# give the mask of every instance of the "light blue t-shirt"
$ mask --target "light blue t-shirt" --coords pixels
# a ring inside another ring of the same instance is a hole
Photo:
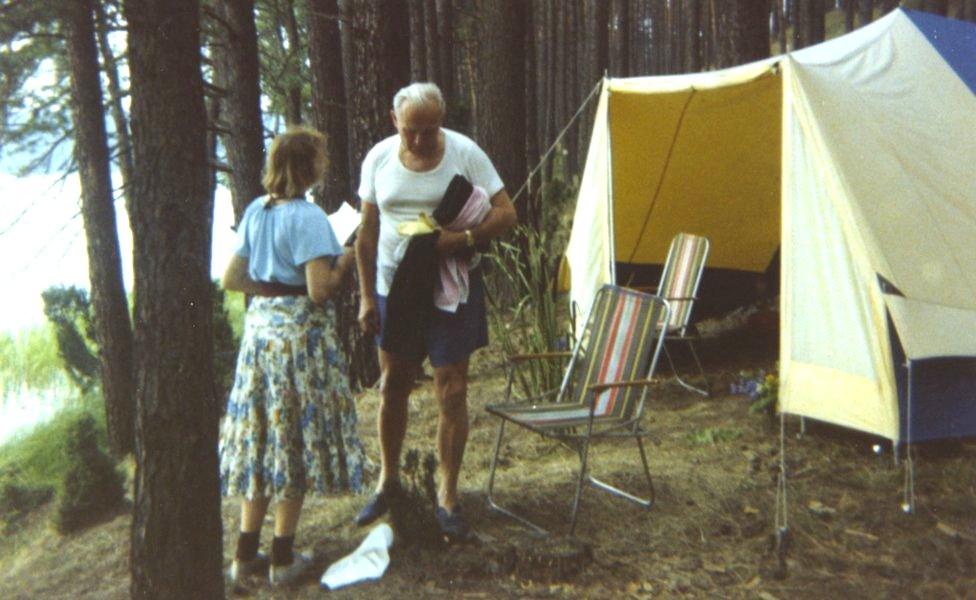
[[[343,251],[332,229],[325,212],[318,206],[305,200],[295,200],[266,207],[267,197],[259,197],[248,206],[238,227],[235,254],[248,259],[248,275],[252,280],[264,282],[276,282],[291,285],[306,285],[304,264],[310,260],[325,256],[341,256]]]

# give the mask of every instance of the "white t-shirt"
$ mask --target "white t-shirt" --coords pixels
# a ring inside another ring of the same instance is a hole
[[[405,253],[409,238],[398,234],[397,227],[400,223],[415,220],[421,212],[432,215],[453,177],[458,174],[465,176],[473,185],[482,186],[491,197],[503,189],[504,184],[485,152],[471,139],[457,132],[442,127],[445,139],[444,155],[440,163],[433,169],[423,172],[410,171],[399,160],[400,137],[395,135],[385,139],[374,146],[363,161],[360,185],[358,192],[362,201],[378,205],[380,215],[380,227],[377,254],[376,292],[380,295],[387,296],[396,268]]]

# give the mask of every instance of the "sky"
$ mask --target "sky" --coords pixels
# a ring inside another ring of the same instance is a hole
[[[39,174],[20,177],[0,171],[0,258],[0,281],[5,282],[0,313],[0,331],[14,332],[44,323],[43,306],[40,295],[43,290],[54,285],[89,287],[86,242],[80,210],[80,187],[77,175],[60,182],[60,175]],[[231,256],[234,239],[232,209],[229,190],[221,186],[216,193],[214,212],[214,228],[211,272],[214,278],[219,278]],[[119,200],[115,204],[126,289],[131,291],[133,279],[132,260],[132,237],[123,201]]]

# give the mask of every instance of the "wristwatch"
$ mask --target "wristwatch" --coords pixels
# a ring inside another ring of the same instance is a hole
[[[466,229],[464,232],[466,240],[466,246],[472,249],[475,245],[474,237],[470,229]]]

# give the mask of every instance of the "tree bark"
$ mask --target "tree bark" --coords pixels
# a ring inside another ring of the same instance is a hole
[[[479,134],[478,141],[493,162],[507,188],[513,193],[526,179],[525,161],[520,149],[524,148],[525,138],[526,110],[523,86],[512,86],[511,82],[524,81],[524,42],[527,5],[520,0],[475,0],[479,29],[475,37],[477,44],[475,59],[479,76],[475,83],[479,102],[475,117]],[[520,218],[525,216],[526,205],[519,203]]]
[[[857,4],[857,9],[859,21],[859,26],[863,27],[873,21],[874,0],[856,0]],[[855,0],[848,0],[853,1]]]
[[[717,67],[724,68],[746,63],[768,57],[770,50],[770,39],[768,23],[769,5],[767,0],[729,0],[717,4],[717,29],[719,36],[717,43]],[[810,0],[817,3],[823,8],[823,0]]]
[[[409,40],[403,24],[407,22],[407,6],[403,0],[340,0],[339,5],[342,22],[341,35],[343,51],[343,69],[347,94],[349,155],[353,166],[349,172],[359,174],[361,162],[372,145],[394,132],[389,114],[395,92],[408,83],[410,74],[409,55]],[[350,379],[353,385],[370,386],[379,374],[374,342],[361,336],[356,318],[359,292],[344,295],[337,307],[340,314],[338,321],[339,334],[350,362]]]
[[[418,81],[432,81],[438,84],[444,75],[440,58],[440,33],[438,29],[436,4],[434,0],[424,0],[422,10],[422,27],[424,47],[430,50],[425,53],[426,65],[426,77]]]
[[[92,0],[78,0],[65,5],[65,19],[71,86],[71,105],[75,139],[74,152],[79,171],[82,195],[82,215],[86,234],[92,304],[96,337],[100,350],[99,361],[101,384],[105,407],[109,446],[118,457],[133,450],[134,408],[132,352],[133,339],[123,279],[110,170],[110,160],[104,119]]]
[[[703,63],[702,58],[701,36],[702,22],[702,0],[682,0],[681,11],[681,38],[682,42],[681,55],[681,71],[688,73],[701,71]]]
[[[822,0],[792,0],[795,12],[793,44],[794,50],[823,42],[825,35],[824,4]]]
[[[428,77],[428,71],[426,31],[426,25],[424,15],[424,8],[425,0],[407,0],[410,43],[410,65],[411,81],[426,81]]]
[[[610,11],[609,36],[609,59],[610,75],[614,77],[624,77],[630,75],[629,58],[629,37],[630,31],[629,4],[628,0],[612,0]]]
[[[131,544],[132,598],[224,598],[217,448],[219,410],[214,393],[212,302],[210,286],[210,259],[212,200],[208,192],[206,121],[201,74],[199,4],[198,0],[125,0],[132,99],[131,109],[134,156],[133,210],[130,216],[134,239],[136,383],[137,397],[135,494]]]
[[[132,152],[128,120],[123,104],[123,93],[121,87],[116,58],[108,41],[109,21],[103,2],[94,2],[96,19],[96,31],[99,47],[102,57],[103,71],[106,77],[110,111],[114,126],[117,146],[116,150],[121,178],[121,182],[127,208],[131,205],[132,200],[129,185],[132,175]]]
[[[455,32],[456,26],[456,11],[452,0],[435,0],[437,36],[437,51],[439,71],[437,75],[437,82],[448,106],[448,112],[445,122],[447,126],[457,129],[463,128],[466,118],[466,109],[461,101],[457,80],[458,76],[455,49],[457,45]],[[432,52],[433,48],[429,48],[427,52]]]
[[[228,132],[221,135],[230,168],[229,181],[235,219],[235,223],[239,222],[248,204],[264,192],[261,181],[264,158],[263,126],[260,102],[260,73],[256,27],[254,19],[254,0],[220,0],[220,6],[225,22],[223,39],[225,43],[218,53],[217,70],[218,85],[225,90],[221,110]]]
[[[959,18],[971,22],[976,23],[976,0],[962,0]]]
[[[328,213],[338,209],[343,201],[348,200],[355,205],[353,198],[355,193],[350,180],[345,84],[343,79],[338,4],[336,0],[307,0],[309,16],[308,25],[308,49],[312,96],[312,111],[314,115],[316,128],[325,134],[329,162],[322,184],[315,194],[317,201]]]
[[[852,32],[855,26],[855,19],[858,0],[842,0],[842,6],[844,11],[845,25],[845,32]]]
[[[884,15],[895,9],[899,7],[900,1],[898,0],[881,0],[881,14]]]

